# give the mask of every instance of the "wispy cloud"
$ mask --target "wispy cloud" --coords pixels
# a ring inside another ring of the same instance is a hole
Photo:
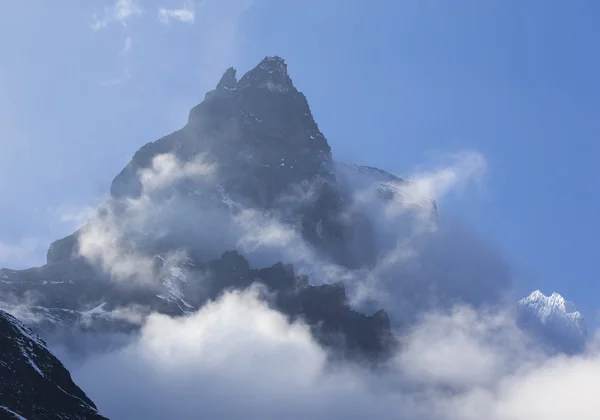
[[[133,18],[141,14],[143,10],[140,5],[138,0],[117,0],[113,6],[107,7],[105,9],[102,17],[99,17],[95,14],[93,18],[92,30],[97,31],[105,28],[114,23],[118,23],[125,25]]]
[[[81,231],[78,241],[78,253],[91,262],[98,264],[116,280],[138,280],[148,284],[153,282],[154,257],[138,249],[136,239],[151,233],[160,236],[162,232],[170,230],[164,226],[178,218],[171,213],[176,205],[176,200],[166,200],[163,194],[179,182],[204,182],[212,177],[215,167],[204,161],[202,155],[189,162],[180,162],[173,154],[161,154],[153,159],[151,167],[143,169],[138,172],[142,195],[136,198],[129,198],[118,201],[108,201]],[[192,215],[186,213],[185,221]]]
[[[63,207],[50,210],[51,216],[57,216],[58,221],[69,229],[73,229],[77,230],[87,223],[94,215],[97,211],[96,207],[90,206],[85,206],[81,207]]]
[[[131,51],[133,44],[132,38],[133,37],[129,36],[125,39],[124,44],[122,49],[122,53],[124,54],[128,54]]]
[[[182,8],[173,9],[161,8],[158,11],[158,21],[164,24],[168,24],[173,20],[185,23],[193,24],[195,21],[195,10],[194,5],[191,1],[187,1]]]
[[[461,189],[470,182],[479,181],[485,173],[487,169],[487,162],[484,156],[478,152],[472,151],[464,151],[450,156],[451,163],[442,168],[431,171],[426,171],[417,173],[410,177],[409,183],[404,185],[403,196],[404,203],[415,204],[421,202],[425,198],[438,200],[452,190]]]

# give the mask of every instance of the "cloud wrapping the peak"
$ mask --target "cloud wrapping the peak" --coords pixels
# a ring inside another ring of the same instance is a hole
[[[116,279],[140,279],[152,285],[156,278],[152,252],[139,246],[148,235],[182,245],[181,238],[193,238],[194,245],[206,247],[206,259],[228,249],[239,249],[254,266],[262,267],[279,261],[293,263],[297,272],[309,273],[311,283],[343,281],[354,305],[376,301],[377,307],[387,309],[393,319],[407,323],[400,332],[402,346],[379,374],[351,364],[329,365],[327,352],[315,342],[305,324],[291,323],[262,300],[261,288],[228,293],[191,315],[179,319],[153,313],[146,320],[139,335],[122,347],[75,363],[64,356],[76,380],[109,418],[191,418],[199,412],[212,418],[288,419],[368,418],[440,420],[476,420],[481,413],[494,413],[494,420],[534,420],[520,415],[524,404],[506,388],[512,382],[528,393],[527,384],[543,373],[552,362],[519,331],[509,311],[485,311],[486,299],[499,299],[507,278],[496,256],[462,230],[433,220],[435,230],[421,227],[432,215],[432,206],[422,205],[429,191],[439,200],[477,178],[485,166],[480,156],[467,154],[445,166],[410,178],[421,183],[404,202],[410,182],[365,178],[350,170],[342,182],[350,201],[347,218],[363,213],[368,220],[365,231],[373,234],[374,262],[355,268],[344,267],[319,254],[280,213],[241,207],[216,186],[218,169],[202,154],[185,163],[172,154],[157,155],[149,167],[138,171],[141,195],[117,200],[84,228],[80,243],[80,254],[98,263]],[[299,197],[285,197],[289,204],[311,202],[312,188],[296,191]],[[462,298],[467,304],[452,305]],[[435,301],[447,298],[443,306]]]
[[[415,204],[420,203],[424,199],[439,200],[453,190],[460,190],[472,182],[477,182],[481,180],[487,169],[487,162],[485,158],[481,153],[473,151],[465,151],[460,153],[449,155],[450,163],[441,168],[428,171],[418,172],[412,175],[408,179],[409,183],[405,185],[403,192],[403,201],[408,204]]]
[[[214,175],[216,166],[206,162],[203,155],[197,155],[193,161],[182,163],[172,154],[162,154],[154,157],[150,168],[143,169],[139,171],[139,176],[142,186],[144,194],[149,194],[159,189],[167,187],[176,182],[183,179],[196,178],[201,178],[206,179]]]
[[[206,161],[203,155],[197,155],[192,161],[182,162],[172,154],[162,154],[154,157],[150,167],[141,169],[137,173],[140,186],[140,196],[108,200],[80,232],[78,239],[78,251],[79,255],[98,265],[116,281],[135,281],[143,285],[156,285],[155,256],[161,250],[194,246],[194,250],[206,260],[218,258],[223,251],[235,249],[235,238],[231,216],[220,207],[221,202],[214,185],[215,165]],[[203,209],[199,204],[204,198],[209,201]],[[183,190],[178,187],[184,185]]]

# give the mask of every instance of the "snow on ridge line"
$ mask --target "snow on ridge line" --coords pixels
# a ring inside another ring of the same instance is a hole
[[[26,326],[19,320],[11,314],[5,313],[4,315],[7,320],[24,336],[42,348],[47,349],[46,343],[40,338],[31,330]]]
[[[540,290],[536,290],[527,297],[522,299],[518,303],[521,310],[536,318],[544,325],[564,331],[569,331],[580,338],[585,340],[587,336],[587,329],[583,315],[578,311],[573,303],[566,300],[560,294],[555,292],[548,296],[544,295]]]
[[[0,410],[3,410],[8,413],[12,415],[18,420],[27,420],[26,418],[8,408],[9,407],[4,406],[0,406]]]
[[[15,340],[23,356],[36,372],[43,377],[45,377],[45,375],[34,360],[35,355],[34,350],[34,345],[38,346],[49,351],[44,341],[42,340],[20,321],[12,315],[7,313],[3,314],[6,319],[20,335],[15,338]]]
[[[98,413],[97,409],[92,406],[91,405],[80,398],[74,395],[69,393],[66,391],[61,387],[57,385],[56,386],[57,388],[65,394],[80,401],[82,406],[90,409],[97,413]]]
[[[549,316],[553,313],[559,312],[559,313],[573,317],[579,317],[583,318],[581,314],[572,302],[565,300],[563,296],[556,292],[554,292],[549,296],[544,295],[540,290],[534,290],[528,297],[524,298],[519,301],[520,304],[536,308],[540,310],[540,315]]]

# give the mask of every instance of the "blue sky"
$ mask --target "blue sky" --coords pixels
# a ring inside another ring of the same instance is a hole
[[[296,86],[306,94],[316,119],[340,161],[375,165],[403,176],[435,155],[473,149],[484,155],[489,165],[484,184],[439,203],[442,214],[457,215],[498,248],[515,268],[524,294],[536,287],[547,293],[559,291],[577,304],[589,318],[596,315],[600,225],[597,218],[600,208],[595,186],[600,177],[598,135],[600,131],[600,62],[598,55],[600,4],[592,1],[449,1],[212,0],[198,1],[68,0],[60,2],[10,2],[0,17],[0,119],[2,150],[0,159],[0,266],[23,267],[42,263],[48,242],[71,231],[83,209],[103,199],[113,178],[140,146],[182,127],[189,111],[217,82],[223,70],[232,65],[245,72],[266,55],[283,55]]]

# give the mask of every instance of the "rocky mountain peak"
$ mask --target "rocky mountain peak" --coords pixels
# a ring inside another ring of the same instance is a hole
[[[223,75],[217,86],[217,90],[218,89],[232,90],[236,88],[237,84],[236,69],[230,66]]]
[[[238,84],[238,88],[261,88],[266,89],[272,92],[276,92],[281,93],[295,90],[292,81],[287,72],[287,66],[285,62],[282,58],[275,56],[270,57],[266,57],[253,69],[244,75]]]
[[[138,176],[139,171],[152,165],[153,158],[160,154],[172,153],[182,162],[189,161],[201,153],[218,165],[220,184],[229,191],[251,196],[252,201],[266,207],[272,204],[274,198],[290,185],[317,177],[327,178],[330,170],[326,167],[331,161],[331,149],[314,120],[305,96],[294,87],[283,59],[279,57],[266,57],[254,68],[237,81],[235,68],[230,68],[225,71],[215,90],[208,92],[204,100],[190,111],[188,123],[183,129],[142,147],[127,166],[115,179],[111,187],[112,197],[137,196],[142,191]]]

